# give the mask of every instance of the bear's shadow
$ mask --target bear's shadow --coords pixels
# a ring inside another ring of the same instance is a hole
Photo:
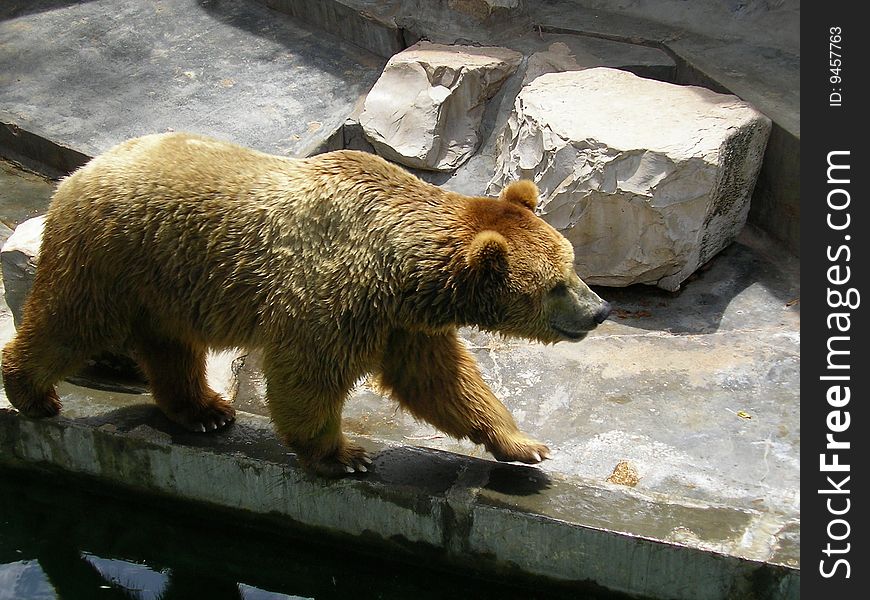
[[[472,488],[483,484],[487,489],[511,496],[526,496],[539,493],[551,486],[550,476],[537,467],[513,463],[502,463],[425,447],[411,446],[390,446],[368,439],[354,439],[366,447],[374,460],[370,473],[351,476],[376,485],[383,484],[391,488],[413,488],[430,496],[441,496],[458,486]],[[94,415],[74,418],[74,422],[122,435],[129,435],[155,443],[198,447],[220,452],[241,452],[256,459],[298,467],[296,456],[278,440],[270,426],[260,426],[239,420],[219,431],[203,433],[190,432],[168,419],[154,403],[138,402]]]
[[[512,463],[502,463],[431,448],[414,446],[393,446],[381,450],[374,455],[373,471],[367,479],[373,482],[382,483],[394,488],[411,487],[433,496],[443,495],[457,488],[472,490],[480,486],[511,496],[526,496],[539,493],[551,486],[550,477],[538,467]]]
[[[271,425],[265,423],[261,426],[247,422],[238,420],[219,430],[202,433],[189,431],[166,417],[156,404],[146,401],[137,400],[136,403],[106,411],[102,413],[73,419],[78,423],[124,435],[130,435],[159,444],[176,444],[207,449],[218,452],[241,453],[256,458],[293,466],[297,465],[296,456],[282,445],[275,435]]]

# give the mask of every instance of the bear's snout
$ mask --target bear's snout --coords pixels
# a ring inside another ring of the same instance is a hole
[[[596,324],[600,324],[604,322],[609,316],[611,314],[612,308],[610,303],[604,300],[596,313],[593,318]]]

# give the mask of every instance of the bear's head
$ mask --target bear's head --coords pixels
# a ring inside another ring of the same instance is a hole
[[[532,181],[523,180],[512,183],[504,189],[499,199],[471,198],[462,219],[465,226],[462,286],[470,322],[482,328],[504,334],[551,343],[562,341],[579,341],[606,319],[611,307],[586,285],[575,272],[573,247],[567,239],[533,212],[538,201],[538,189]]]

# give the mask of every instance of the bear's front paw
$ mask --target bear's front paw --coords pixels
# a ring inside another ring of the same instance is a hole
[[[233,406],[221,398],[218,394],[214,394],[201,406],[190,406],[182,412],[167,415],[172,420],[193,432],[205,432],[223,428],[234,421],[236,412]]]
[[[332,454],[315,461],[308,462],[307,466],[319,475],[329,477],[340,477],[350,474],[367,472],[372,462],[365,450],[358,445],[346,442],[339,450]]]
[[[515,461],[530,464],[536,464],[550,458],[550,450],[546,445],[521,435],[506,436],[498,440],[485,443],[487,449],[498,461],[507,462],[511,462]]]

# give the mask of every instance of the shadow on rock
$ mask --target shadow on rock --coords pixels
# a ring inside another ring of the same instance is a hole
[[[624,288],[596,288],[596,292],[614,306],[610,319],[618,323],[648,330],[660,330],[678,334],[714,333],[723,325],[723,317],[735,298],[746,293],[749,287],[756,287],[758,296],[747,299],[747,307],[733,323],[734,327],[751,327],[751,320],[770,321],[770,308],[799,310],[796,302],[799,297],[799,264],[797,259],[768,239],[766,235],[750,226],[735,241],[689,278],[680,291],[672,293],[648,285],[635,285]]]
[[[61,9],[70,5],[80,4],[83,0],[37,0],[28,2],[12,2],[0,8],[0,20],[13,19],[29,14],[43,12],[57,9]]]
[[[169,420],[154,403],[138,403],[110,410],[102,413],[71,419],[75,422],[85,424],[97,428],[111,429],[120,433],[126,433],[140,426],[145,425],[159,431],[170,435],[182,431],[181,427]]]

